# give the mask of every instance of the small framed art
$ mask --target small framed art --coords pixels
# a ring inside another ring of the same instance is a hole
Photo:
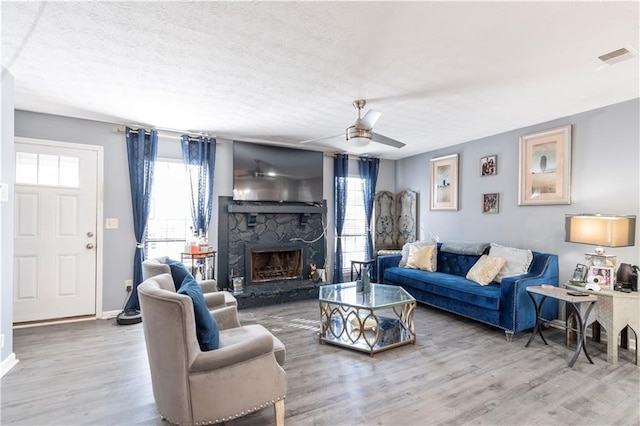
[[[575,268],[574,271],[573,275],[570,281],[575,282],[584,283],[586,279],[587,273],[587,265],[578,263]]]
[[[459,189],[458,176],[458,153],[450,155],[431,159],[431,201],[430,206],[431,210],[458,210],[458,193]]]
[[[519,178],[518,205],[540,205],[571,204],[571,125],[523,136],[519,138]]]
[[[492,155],[490,156],[482,157],[480,162],[481,172],[481,176],[491,176],[497,174],[497,155]]]
[[[499,193],[488,193],[482,195],[482,213],[499,213]]]
[[[587,282],[593,282],[597,284],[602,288],[613,290],[615,282],[614,271],[614,267],[596,266],[590,266],[588,269]]]

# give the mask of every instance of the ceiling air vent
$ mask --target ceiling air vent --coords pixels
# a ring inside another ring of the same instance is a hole
[[[630,58],[633,56],[629,50],[625,48],[621,48],[614,51],[605,54],[598,57],[600,60],[608,64],[614,64]]]

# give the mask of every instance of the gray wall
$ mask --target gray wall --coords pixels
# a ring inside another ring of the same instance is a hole
[[[104,229],[104,223],[99,231],[104,234],[103,285],[103,308],[104,312],[120,310],[125,299],[124,281],[132,276],[132,260],[135,243],[132,218],[125,137],[123,133],[115,133],[113,129],[118,126],[113,124],[16,110],[15,115],[15,135],[22,137],[97,145],[104,146],[104,218],[119,218],[119,229]],[[215,181],[214,196],[231,196],[233,181],[232,173],[233,155],[233,142],[219,138],[216,155]],[[180,144],[178,138],[165,136],[160,131],[158,151],[158,158],[181,158]],[[331,158],[324,157],[324,197],[328,203],[328,211],[333,212],[333,163]],[[378,188],[393,190],[395,182],[395,161],[381,161]],[[218,213],[215,207],[209,234],[211,244],[217,248],[217,233]],[[354,159],[350,164],[350,173],[358,175],[357,164]],[[328,241],[333,242],[333,227],[328,225]],[[333,214],[329,213],[326,224],[333,224]]]
[[[6,69],[2,68],[2,79],[0,87],[1,100],[0,113],[0,181],[9,185],[9,202],[0,202],[0,331],[4,338],[4,345],[1,350],[0,364],[9,368],[7,364],[12,361],[8,359],[13,353],[13,333],[12,329],[13,315],[13,220],[14,216],[13,197],[14,167],[14,146],[13,142],[14,126],[14,82],[13,77]]]
[[[568,280],[577,262],[584,262],[584,253],[593,252],[593,246],[564,242],[564,215],[578,213],[639,214],[640,180],[638,169],[640,162],[639,98],[630,101],[485,138],[400,160],[396,164],[396,190],[411,188],[419,192],[419,218],[420,238],[428,238],[431,232],[443,241],[456,240],[497,242],[559,255],[561,281]],[[518,206],[518,136],[561,126],[571,124],[573,133],[572,184],[572,203],[568,205],[540,206]],[[460,187],[459,211],[430,211],[429,188],[430,158],[459,153]],[[640,229],[636,229],[636,247],[607,249],[607,253],[617,255],[619,262],[639,264]],[[481,194],[495,192],[500,194],[500,214],[481,214]],[[498,172],[496,176],[480,177],[480,157],[494,154],[498,155]]]
[[[419,226],[422,237],[430,232],[444,239],[495,241],[560,254],[561,278],[566,278],[591,247],[564,242],[563,217],[564,213],[595,212],[638,214],[639,198],[638,99],[628,102],[459,145],[398,161],[381,160],[377,189],[396,191],[413,189],[419,192]],[[21,111],[15,111],[15,136],[99,145],[104,147],[105,177],[103,218],[119,218],[119,230],[102,230],[104,237],[103,310],[108,311],[120,310],[125,297],[124,280],[131,278],[134,241],[124,134],[113,132],[113,124]],[[517,206],[518,136],[565,124],[573,124],[573,204],[564,206]],[[461,210],[457,212],[430,212],[428,195],[429,159],[451,153],[460,153]],[[232,142],[219,139],[215,177],[215,195],[232,195]],[[333,161],[327,156],[324,162],[324,197],[327,201],[328,254],[333,250]],[[487,192],[499,192],[501,196],[500,214],[486,215],[480,212],[480,196]],[[479,158],[491,154],[498,154],[498,176],[479,177]],[[160,136],[159,141],[159,157],[180,158],[178,139]],[[618,255],[620,261],[638,263],[638,246],[631,248],[607,250]],[[350,162],[350,173],[357,174],[356,160]],[[212,242],[216,247],[217,232],[211,232]],[[212,222],[217,225],[217,208]],[[3,302],[7,284],[3,281]],[[326,267],[331,270],[330,255]]]

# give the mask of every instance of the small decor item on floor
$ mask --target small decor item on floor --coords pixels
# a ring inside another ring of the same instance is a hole
[[[233,293],[235,294],[239,294],[243,293],[244,288],[244,277],[233,277],[232,279]]]
[[[309,278],[312,282],[317,283],[321,281],[320,273],[319,272],[317,268],[315,263],[311,262],[313,263],[310,263],[310,271]]]

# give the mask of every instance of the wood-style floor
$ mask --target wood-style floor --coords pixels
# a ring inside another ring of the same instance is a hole
[[[606,344],[589,342],[588,348],[596,365],[591,365],[582,354],[572,370],[566,366],[574,349],[564,346],[564,332],[556,329],[546,330],[547,347],[538,339],[528,348],[524,348],[528,334],[516,335],[509,344],[500,330],[419,304],[416,314],[417,343],[382,352],[373,356],[317,342],[319,311],[316,300],[239,311],[242,323],[262,323],[283,341],[287,349],[288,394],[285,405],[287,425],[587,425],[640,425],[640,368],[632,363],[633,353],[621,349],[619,365],[606,363]],[[20,362],[2,378],[0,424],[7,425],[162,425],[153,400],[141,324],[119,327],[114,320],[99,320],[14,330],[14,350]],[[269,408],[227,423],[231,426],[273,424],[273,410]],[[211,392],[225,392],[222,384]]]

